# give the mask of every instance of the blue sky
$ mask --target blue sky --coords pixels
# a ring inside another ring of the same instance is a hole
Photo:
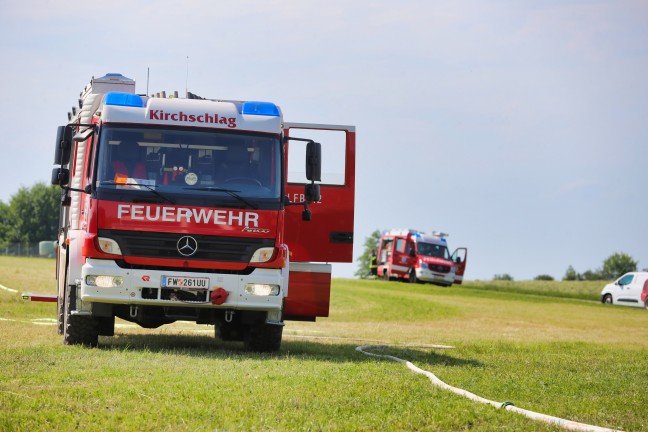
[[[648,3],[644,1],[357,1],[157,1],[67,2],[0,0],[0,77],[4,84],[0,104],[3,162],[0,172],[0,200],[6,202],[19,187],[50,179],[55,127],[66,122],[66,115],[90,77],[116,71],[138,81],[138,92],[145,92],[147,67],[151,70],[150,91],[183,91],[188,78],[189,90],[208,97],[274,101],[282,107],[286,121],[357,125],[358,137],[356,221],[356,258],[364,240],[374,229],[409,228],[450,232],[449,245],[469,247],[467,279],[491,279],[495,273],[508,273],[517,279],[530,279],[541,273],[561,278],[570,264],[580,271],[596,268],[613,252],[628,252],[643,268],[648,267],[647,198],[648,168]],[[334,276],[351,277],[357,264],[334,265]]]

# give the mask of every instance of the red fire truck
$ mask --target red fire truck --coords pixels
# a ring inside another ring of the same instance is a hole
[[[92,80],[81,93],[76,107],[68,115],[69,123],[58,128],[52,183],[62,187],[57,257],[58,305],[58,329],[66,344],[97,345],[99,335],[113,336],[115,316],[151,329],[180,320],[215,326],[216,336],[224,340],[243,341],[248,349],[268,352],[280,350],[284,320],[311,320],[328,316],[332,262],[352,262],[355,172],[355,127],[284,122],[280,108],[272,102],[205,99],[188,92],[185,98],[163,93],[149,96],[136,94],[134,81],[119,74],[109,74]],[[326,140],[313,141],[310,134],[334,133],[337,140],[331,157]],[[326,159],[337,161],[337,172],[327,180]]]
[[[451,256],[449,252],[446,238],[449,234],[438,232],[428,234],[419,231],[408,229],[410,230],[393,230],[384,232],[380,239],[377,257],[377,275],[387,280],[393,278],[414,283],[427,282],[443,286],[462,283],[466,266],[467,254],[467,248],[457,248]]]

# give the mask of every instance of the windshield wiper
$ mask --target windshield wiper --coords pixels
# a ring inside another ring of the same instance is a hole
[[[207,191],[213,191],[224,192],[235,198],[248,206],[253,209],[258,209],[258,206],[250,202],[238,194],[239,190],[233,190],[225,188],[217,187],[207,187],[191,188],[187,187],[183,188],[188,190]]]
[[[100,184],[103,185],[129,186],[142,186],[146,188],[146,189],[150,191],[164,201],[168,202],[169,204],[176,205],[175,201],[165,196],[159,192],[149,185],[137,183],[120,183],[112,181],[101,181]]]

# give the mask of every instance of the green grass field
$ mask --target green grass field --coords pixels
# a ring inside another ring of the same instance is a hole
[[[629,431],[648,430],[648,420],[643,410],[648,404],[648,313],[645,309],[604,306],[597,301],[601,283],[525,282],[471,282],[452,288],[379,281],[333,280],[331,316],[314,323],[288,322],[280,354],[262,355],[244,352],[241,344],[220,342],[213,337],[213,327],[180,323],[148,331],[119,320],[114,338],[100,337],[98,349],[64,346],[55,329],[55,303],[23,303],[17,294],[0,289],[0,430],[14,431],[55,430],[222,431],[257,430],[402,430],[557,431],[559,427],[531,420],[514,413],[474,402],[433,386],[427,378],[413,373],[399,363],[368,357],[354,350],[357,345],[391,344],[381,352],[405,358],[449,384],[496,401],[510,401],[519,407],[589,424]],[[0,257],[0,284],[15,290],[54,293],[54,260]],[[452,351],[429,348],[430,344],[453,345]]]

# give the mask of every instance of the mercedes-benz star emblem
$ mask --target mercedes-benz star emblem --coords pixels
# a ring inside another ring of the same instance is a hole
[[[180,254],[186,257],[192,256],[197,252],[198,248],[198,243],[196,239],[190,236],[183,236],[178,240],[177,245],[177,249]]]

